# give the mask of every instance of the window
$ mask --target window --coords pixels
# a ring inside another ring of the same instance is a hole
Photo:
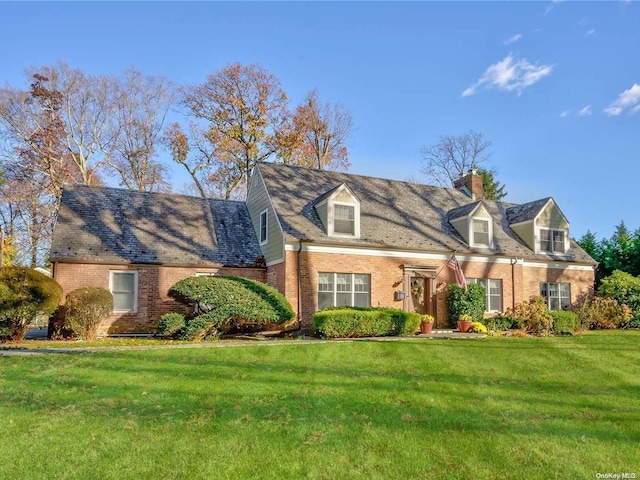
[[[318,309],[322,309],[334,306],[345,306],[370,307],[370,274],[332,273],[318,273]]]
[[[486,294],[486,305],[485,312],[502,312],[502,280],[498,279],[477,279],[471,278],[467,279],[468,283],[481,285],[484,289]]]
[[[334,204],[334,233],[336,234],[355,235],[355,207],[350,205]]]
[[[540,229],[540,250],[544,252],[557,253],[565,253],[565,240],[564,231],[560,230],[544,229]]]
[[[268,240],[268,213],[265,209],[260,215],[260,226],[259,235],[260,245],[265,244]]]
[[[570,294],[570,283],[540,283],[540,295],[546,299],[549,310],[569,310],[571,305]]]
[[[110,271],[110,290],[113,296],[114,301],[113,312],[118,313],[135,313],[137,309],[138,271]]]
[[[472,219],[473,239],[473,244],[477,246],[489,246],[490,242],[489,221],[485,220],[477,219]]]

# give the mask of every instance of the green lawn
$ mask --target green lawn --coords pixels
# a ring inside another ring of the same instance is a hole
[[[595,478],[597,473],[634,473],[640,479],[640,332],[613,331],[561,338],[375,341],[254,345],[249,347],[128,351],[0,357],[0,478],[41,479],[182,479],[255,478],[392,479],[437,478],[508,479]]]

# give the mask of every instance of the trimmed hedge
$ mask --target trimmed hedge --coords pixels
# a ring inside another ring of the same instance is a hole
[[[341,308],[333,308],[320,311],[315,314],[313,319],[315,332],[323,337],[338,338],[371,337],[386,336],[413,335],[419,330],[421,319],[420,314],[391,308],[368,308],[345,307]]]
[[[97,336],[98,328],[101,322],[109,315],[113,308],[113,297],[110,291],[97,287],[86,287],[74,290],[67,295],[65,303],[63,307],[65,326],[76,336],[80,339],[87,340],[94,340]]]
[[[157,332],[158,334],[175,338],[179,338],[182,332],[186,325],[186,320],[184,315],[180,313],[168,313],[163,315],[160,319],[158,323]]]
[[[580,326],[580,320],[579,316],[575,313],[570,311],[550,311],[551,315],[553,318],[553,329],[554,333],[559,334],[573,334]]]
[[[520,328],[520,320],[515,318],[503,315],[495,315],[497,316],[490,317],[483,320],[484,325],[486,326],[489,331],[505,331]]]
[[[62,288],[54,279],[32,269],[20,267],[2,267],[0,271],[0,342],[9,340],[19,342],[23,340],[30,323],[34,322],[39,315],[50,317],[58,306],[62,297]]]
[[[277,323],[284,323],[294,318],[295,314],[285,297],[276,289],[263,283],[239,277],[203,276],[187,278],[178,282],[169,289],[169,296],[182,303],[195,307],[196,318],[202,318],[218,329],[222,326],[236,322],[240,323],[245,322],[262,324]]]

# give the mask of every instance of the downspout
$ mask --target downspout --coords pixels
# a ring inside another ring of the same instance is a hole
[[[512,286],[512,308],[516,307],[515,306],[515,265],[516,265],[518,261],[517,257],[515,258],[510,258],[512,281],[511,280]]]
[[[297,300],[298,322],[298,330],[302,330],[302,323],[301,318],[302,314],[301,307],[302,288],[301,271],[301,254],[303,241],[301,238],[299,241],[299,248],[297,254]]]

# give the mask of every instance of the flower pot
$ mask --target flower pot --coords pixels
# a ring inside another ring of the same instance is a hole
[[[472,322],[468,321],[458,321],[457,324],[458,328],[461,333],[465,333],[469,331]]]
[[[421,334],[430,334],[432,331],[433,326],[433,322],[421,322],[420,328],[421,332]]]

